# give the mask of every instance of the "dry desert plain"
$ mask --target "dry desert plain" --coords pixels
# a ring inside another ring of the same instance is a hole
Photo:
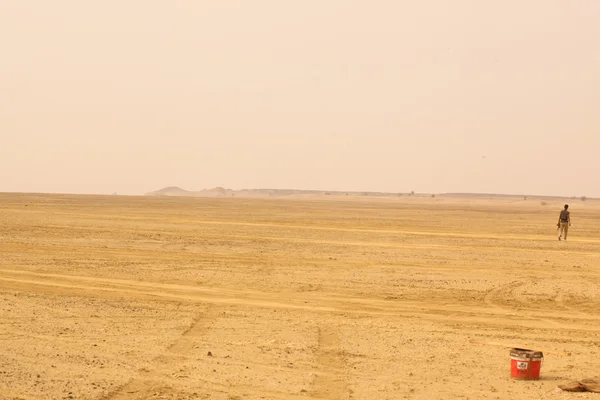
[[[536,199],[489,197],[453,197],[233,199],[9,194],[0,194],[0,399],[497,399],[548,399],[595,398],[595,394],[558,393],[557,384],[600,374],[600,202],[571,200],[573,224],[568,243],[557,241],[555,223],[564,200],[549,200],[545,207]],[[546,354],[539,382],[511,381],[507,348],[471,343],[473,339],[559,352],[570,352],[570,356]]]

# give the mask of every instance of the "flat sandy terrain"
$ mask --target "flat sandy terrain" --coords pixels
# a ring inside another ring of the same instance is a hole
[[[66,196],[2,194],[0,202],[0,399],[460,399],[593,399],[599,395],[555,392],[559,383],[600,375],[600,202],[571,200],[573,224],[568,242],[558,242],[555,224],[563,202],[557,199],[542,207],[539,200],[508,198],[361,198],[273,200]],[[558,352],[571,352],[571,356],[546,354],[540,382],[511,381],[508,349],[469,342],[474,339]]]

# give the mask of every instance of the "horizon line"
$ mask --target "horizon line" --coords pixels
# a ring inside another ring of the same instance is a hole
[[[107,193],[88,193],[66,192],[48,192],[26,191],[22,192],[18,191],[0,191],[0,195],[12,194],[35,195],[68,195],[91,196],[117,196],[148,197],[167,189],[176,189],[188,193],[199,193],[211,191],[215,189],[222,189],[233,192],[256,191],[271,191],[280,192],[291,191],[310,194],[324,194],[328,193],[345,194],[372,194],[390,196],[424,196],[473,196],[520,197],[566,199],[593,200],[597,200],[600,198],[583,196],[552,195],[534,194],[495,193],[485,192],[415,192],[417,191],[405,192],[369,191],[359,190],[333,190],[311,189],[277,189],[271,188],[237,189],[231,189],[219,186],[209,189],[204,189],[195,191],[191,190],[183,189],[177,186],[168,186],[161,189],[144,193],[130,194],[119,194],[117,191],[111,194]]]

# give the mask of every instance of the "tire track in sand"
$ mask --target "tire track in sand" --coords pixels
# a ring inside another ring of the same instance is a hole
[[[498,299],[498,298],[502,298],[506,297],[501,295],[504,293],[509,292],[518,287],[524,285],[518,281],[514,281],[507,284],[500,286],[489,291],[486,295],[484,299],[484,303],[488,306],[495,309],[506,312],[514,311],[512,309],[502,305]]]
[[[568,313],[572,319],[581,319],[596,320],[600,320],[600,316],[587,312],[579,310],[572,306],[567,303],[567,300],[565,300],[565,290],[560,290],[554,300],[557,306]]]
[[[513,282],[503,285],[488,292],[484,299],[485,304],[491,307],[506,313],[507,315],[510,314],[522,315],[529,318],[533,318],[545,323],[547,328],[565,328],[565,325],[552,319],[543,317],[535,313],[533,309],[530,308],[530,303],[517,292],[528,284],[526,282],[514,281]],[[511,299],[517,301],[521,306],[516,306],[504,305],[502,302],[510,304]]]
[[[485,296],[485,306],[479,309],[467,308],[458,310],[454,307],[439,306],[408,301],[394,302],[376,298],[346,297],[324,294],[307,297],[305,293],[298,296],[294,296],[235,288],[226,288],[137,281],[132,280],[42,273],[27,271],[0,269],[0,288],[12,288],[16,290],[54,293],[60,295],[73,295],[115,299],[131,298],[158,301],[181,301],[219,306],[240,306],[307,311],[315,313],[336,314],[374,315],[426,319],[434,321],[465,323],[473,322],[507,326],[539,327],[540,318],[553,318],[562,317],[553,310],[544,311],[537,309],[521,311],[501,304],[501,300],[511,284],[494,289]],[[597,317],[578,317],[578,323],[558,326],[553,320],[552,327],[566,330],[589,331],[600,332],[595,322]]]
[[[167,347],[165,351],[152,360],[151,367],[138,370],[136,376],[132,377],[128,382],[101,398],[100,400],[113,400],[144,399],[151,398],[156,392],[175,392],[170,385],[165,385],[165,381],[169,381],[167,371],[171,370],[178,359],[184,358],[199,344],[210,325],[216,319],[218,314],[214,306],[210,306],[205,312],[196,317],[190,326],[181,335],[177,340]]]
[[[323,325],[318,328],[318,344],[317,351],[318,373],[314,383],[314,397],[324,399],[338,400],[348,398],[348,389],[345,377],[345,362],[341,348],[340,338],[337,329],[330,326]]]

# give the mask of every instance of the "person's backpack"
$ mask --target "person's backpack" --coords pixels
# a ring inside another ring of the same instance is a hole
[[[564,222],[568,222],[569,211],[567,210],[562,210],[560,216],[561,221]]]

